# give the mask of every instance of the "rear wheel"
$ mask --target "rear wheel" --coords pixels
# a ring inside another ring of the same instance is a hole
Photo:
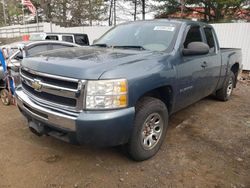
[[[155,98],[149,97],[145,97],[140,101],[136,107],[136,114],[134,124],[134,129],[131,137],[129,142],[127,146],[127,150],[131,158],[137,161],[142,161],[148,159],[156,154],[163,142],[165,135],[168,123],[168,111],[166,105],[160,100]]]
[[[235,84],[235,76],[233,72],[230,72],[230,74],[226,80],[223,86],[223,88],[222,88],[216,92],[216,97],[220,100],[224,101],[228,101],[231,98]]]
[[[1,90],[0,94],[2,103],[6,106],[10,105],[11,101],[11,95],[9,95],[9,91],[6,89],[2,89],[4,90]]]

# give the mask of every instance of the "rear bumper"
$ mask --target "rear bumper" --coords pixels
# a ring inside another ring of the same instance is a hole
[[[80,113],[73,113],[66,111],[60,111],[43,105],[36,102],[25,93],[23,91],[21,87],[16,88],[16,93],[17,103],[19,108],[22,113],[28,120],[36,123],[45,128],[45,134],[53,136],[62,140],[67,141],[71,143],[88,144],[99,146],[114,146],[123,144],[127,143],[131,133],[132,132],[134,115],[135,111],[133,107],[124,109],[108,111],[84,111]]]

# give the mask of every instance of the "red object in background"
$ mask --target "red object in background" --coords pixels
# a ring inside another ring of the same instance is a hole
[[[28,35],[23,35],[22,38],[23,41],[29,41],[29,37],[31,36]]]
[[[35,7],[30,0],[22,0],[22,4],[25,6],[27,6],[27,7],[34,16],[37,12],[37,11]]]

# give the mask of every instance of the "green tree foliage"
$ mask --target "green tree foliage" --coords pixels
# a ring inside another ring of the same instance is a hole
[[[22,10],[21,5],[18,0],[5,0],[4,3],[5,1],[4,8],[5,6],[6,19],[7,23],[12,24],[19,24],[21,22],[22,18]],[[1,0],[0,7],[0,25],[4,25],[4,16],[2,2]]]
[[[62,26],[71,26],[86,25],[90,25],[104,19],[109,15],[104,15],[107,11],[107,7],[104,2],[104,0],[30,0],[35,6],[37,8],[39,17],[39,21],[44,21],[53,22],[58,24]],[[6,9],[7,17],[7,25],[17,24],[21,24],[23,19],[21,0],[5,0]],[[2,26],[4,22],[3,19],[3,15],[2,6],[0,6],[0,23]],[[24,11],[26,15],[30,14],[29,10],[24,6]],[[35,19],[34,17],[33,21],[34,23]]]
[[[107,14],[105,18],[105,13],[108,11],[106,6],[105,5],[103,0],[81,0],[75,1],[73,0],[70,5],[69,10],[71,14],[71,20],[70,18],[71,25],[88,25],[92,26],[94,22],[105,20],[107,16]],[[81,9],[77,8],[75,7],[81,7]]]
[[[161,15],[166,15],[164,16],[178,12],[180,12],[180,7],[184,5],[184,11],[187,12],[191,12],[195,11],[199,13],[204,16],[204,21],[211,22],[217,22],[222,21],[226,19],[229,20],[238,18],[236,14],[235,16],[235,12],[241,9],[245,6],[249,5],[249,1],[247,0],[183,0],[185,1],[178,0],[180,1],[174,0],[154,0],[163,4],[155,8],[161,12],[156,16],[161,17]],[[195,7],[203,7],[205,11],[200,11],[194,8]]]

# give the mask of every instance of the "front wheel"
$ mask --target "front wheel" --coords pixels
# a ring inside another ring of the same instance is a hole
[[[2,103],[6,106],[10,105],[11,101],[11,95],[10,95],[8,90],[4,89],[2,90],[1,90],[0,94]]]
[[[220,100],[224,101],[228,101],[232,95],[235,84],[235,76],[233,72],[230,72],[230,74],[225,81],[225,82],[222,88],[217,91],[216,93],[216,97]]]
[[[168,124],[168,111],[166,105],[160,100],[155,98],[149,97],[145,97],[140,101],[136,107],[136,114],[134,122],[134,127],[133,132],[127,147],[128,152],[131,158],[137,161],[142,161],[150,158],[155,155],[158,151],[163,142]]]

